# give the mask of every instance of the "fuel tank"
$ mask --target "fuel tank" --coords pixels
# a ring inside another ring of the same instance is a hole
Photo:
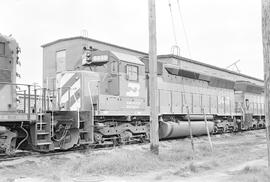
[[[181,121],[177,123],[175,122],[170,122],[172,121],[165,122],[161,121],[159,124],[159,138],[162,139],[176,138],[185,137],[189,136],[189,125],[187,121]],[[191,125],[192,131],[193,136],[198,136],[202,135],[207,134],[205,123],[204,121],[191,121]],[[214,122],[209,121],[207,122],[208,124],[209,132],[211,133],[213,130],[214,126]]]
[[[193,121],[203,121],[204,119],[204,115],[199,115],[201,114],[197,115],[199,114],[195,115],[190,115],[190,120]],[[208,121],[210,121],[214,119],[213,115],[206,115],[207,122]],[[187,115],[183,117],[184,122],[185,121],[188,121],[188,115]]]

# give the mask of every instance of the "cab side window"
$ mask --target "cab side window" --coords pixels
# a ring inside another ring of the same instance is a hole
[[[133,65],[128,65],[126,66],[127,80],[134,81],[138,81],[138,67]]]
[[[118,66],[116,61],[113,61],[111,64],[111,74],[117,74],[118,72]]]
[[[56,70],[57,72],[61,72],[66,70],[66,50],[59,50],[61,51],[57,51],[56,54]]]
[[[0,42],[0,56],[4,56],[5,54],[5,43],[4,42]]]

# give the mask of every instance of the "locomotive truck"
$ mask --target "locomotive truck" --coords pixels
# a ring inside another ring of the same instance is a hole
[[[0,124],[0,151],[10,155],[18,149],[25,149],[41,151],[66,150],[78,146],[117,144],[148,141],[149,136],[149,66],[147,57],[141,58],[131,55],[109,50],[93,50],[86,47],[82,48],[83,52],[81,60],[74,69],[58,73],[56,77],[56,89],[40,88],[30,85],[16,84],[16,67],[20,50],[16,41],[12,38],[0,35],[0,99],[1,103]],[[159,133],[160,139],[174,138],[188,136],[188,119],[192,120],[191,125],[194,135],[206,134],[203,118],[207,118],[210,131],[214,133],[219,133],[262,128],[264,127],[263,81],[258,79],[228,71],[174,55],[164,55],[158,57],[158,67],[157,71],[158,89],[157,104],[158,102],[160,128]],[[19,113],[17,108],[19,104],[21,108]]]

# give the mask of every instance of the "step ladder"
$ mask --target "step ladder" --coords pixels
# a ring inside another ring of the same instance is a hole
[[[37,114],[38,118],[35,124],[30,127],[32,127],[31,130],[32,142],[34,149],[42,151],[48,151],[53,150],[53,143],[51,140],[51,118],[49,114],[43,113],[39,113],[40,114]]]
[[[91,82],[88,83],[89,98],[91,102],[91,107],[90,112],[86,112],[80,111],[80,110],[78,107],[77,114],[77,119],[79,131],[80,137],[80,144],[82,145],[93,144],[94,142],[94,104],[92,98],[92,93],[90,85],[89,85]],[[98,87],[100,86],[98,85],[97,85]],[[95,80],[90,80],[93,81]]]
[[[92,114],[80,112],[79,117],[78,115],[79,120],[78,125],[79,123],[80,142],[81,145],[89,144],[93,143],[94,139],[93,132],[94,134],[93,122],[93,118]]]

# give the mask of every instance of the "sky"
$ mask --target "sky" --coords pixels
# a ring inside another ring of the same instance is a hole
[[[21,48],[20,60],[22,64],[18,71],[22,78],[18,79],[18,82],[31,84],[35,82],[40,84],[42,79],[42,50],[41,45],[62,38],[82,35],[82,30],[87,30],[88,37],[98,40],[145,52],[148,52],[148,0],[0,0],[1,7],[0,16],[0,33],[6,35],[12,35],[17,41]],[[179,15],[177,0],[171,0],[172,17],[168,4],[169,0],[156,0],[157,42],[158,54],[170,54],[172,46],[176,44],[180,47],[180,55],[198,61],[224,68],[239,60],[237,65],[241,73],[249,75],[257,78],[263,79],[263,60],[261,30],[261,1],[253,0],[179,0],[180,10],[182,16]],[[175,30],[176,38],[176,42],[174,37],[173,30]],[[173,16],[174,29],[172,25],[172,18]],[[231,70],[236,70],[234,66]]]

